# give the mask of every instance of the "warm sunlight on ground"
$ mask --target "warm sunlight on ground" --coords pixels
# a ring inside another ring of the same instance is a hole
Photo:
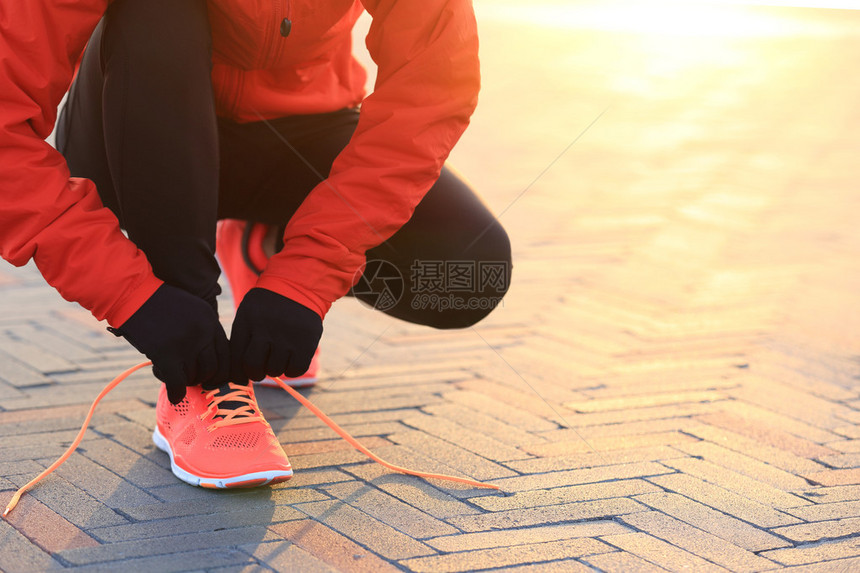
[[[792,19],[778,17],[760,10],[761,6],[812,7],[819,8],[860,8],[860,1],[836,0],[818,2],[784,1],[743,2],[738,0],[711,1],[619,0],[605,0],[597,2],[545,0],[541,2],[529,3],[513,0],[495,0],[491,2],[476,2],[480,15],[492,19],[517,20],[525,23],[553,28],[585,29],[678,36],[707,36],[746,37],[782,35],[795,32],[802,23]]]

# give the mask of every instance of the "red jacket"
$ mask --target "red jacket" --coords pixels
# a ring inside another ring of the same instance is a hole
[[[239,121],[336,110],[363,102],[357,133],[336,160],[329,178],[314,189],[286,227],[284,250],[271,260],[258,285],[292,298],[324,316],[332,302],[350,290],[367,250],[381,243],[403,225],[440,173],[443,162],[467,125],[477,99],[479,84],[476,23],[468,0],[208,0],[214,52],[212,77],[218,114]],[[26,0],[0,3],[0,256],[19,267],[33,258],[45,279],[67,299],[77,302],[115,327],[124,323],[160,285],[143,253],[124,237],[113,214],[102,205],[92,181],[70,177],[64,158],[44,141],[53,129],[58,104],[70,85],[81,52],[109,2],[105,0]],[[366,44],[379,69],[374,93],[364,99],[365,72],[351,54],[351,30],[363,7],[374,17]],[[282,37],[279,26],[285,17],[293,23],[288,37]]]

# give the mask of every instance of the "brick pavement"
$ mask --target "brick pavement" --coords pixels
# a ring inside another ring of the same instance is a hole
[[[268,489],[219,493],[185,486],[170,475],[167,457],[150,443],[156,383],[145,371],[126,380],[101,406],[81,447],[64,467],[26,496],[9,521],[0,522],[0,570],[313,571],[540,571],[771,570],[847,571],[860,566],[860,349],[858,194],[860,13],[773,8],[708,12],[705,20],[722,31],[709,34],[696,19],[684,35],[666,29],[687,13],[636,12],[608,3],[545,2],[525,9],[512,2],[476,2],[483,33],[484,93],[472,126],[453,156],[510,230],[515,250],[514,283],[502,309],[472,330],[438,332],[393,322],[348,300],[334,305],[323,342],[324,380],[306,394],[389,461],[422,469],[451,472],[499,484],[502,494],[391,474],[340,443],[318,421],[277,390],[260,390],[260,400],[298,472],[292,481]],[[0,265],[0,503],[62,451],[103,383],[140,358],[81,310],[61,300],[30,267],[18,269]],[[605,109],[597,123],[560,158],[553,160]],[[226,325],[233,311],[226,296],[221,304]]]

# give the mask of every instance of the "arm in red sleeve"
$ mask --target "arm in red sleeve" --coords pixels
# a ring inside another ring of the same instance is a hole
[[[363,102],[358,127],[351,141],[335,161],[329,178],[314,189],[285,228],[285,248],[272,259],[257,285],[293,299],[324,316],[333,301],[347,293],[354,283],[356,271],[364,264],[366,250],[382,243],[407,222],[419,202],[436,180],[449,153],[465,129],[477,102],[480,81],[477,28],[469,0],[362,0],[373,20],[367,39],[368,50],[379,68],[375,91]]]
[[[18,267],[33,259],[45,279],[68,300],[77,302],[92,312],[97,319],[106,319],[111,325],[119,326],[151,296],[161,283],[153,274],[146,257],[121,232],[115,216],[103,206],[92,182],[70,177],[64,158],[44,141],[53,129],[58,105],[71,82],[75,65],[89,37],[107,6],[107,0],[19,0],[0,3],[0,256]]]

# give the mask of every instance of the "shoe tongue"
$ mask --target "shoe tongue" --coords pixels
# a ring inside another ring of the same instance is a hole
[[[226,411],[239,409],[244,406],[250,406],[247,402],[235,400],[223,400],[218,405],[218,410],[226,410]],[[216,396],[225,396],[235,391],[235,389],[230,387],[229,383],[219,386],[217,390]],[[225,416],[220,415],[216,415],[215,419],[222,418]],[[257,413],[255,409],[252,409],[250,413],[253,414]]]

